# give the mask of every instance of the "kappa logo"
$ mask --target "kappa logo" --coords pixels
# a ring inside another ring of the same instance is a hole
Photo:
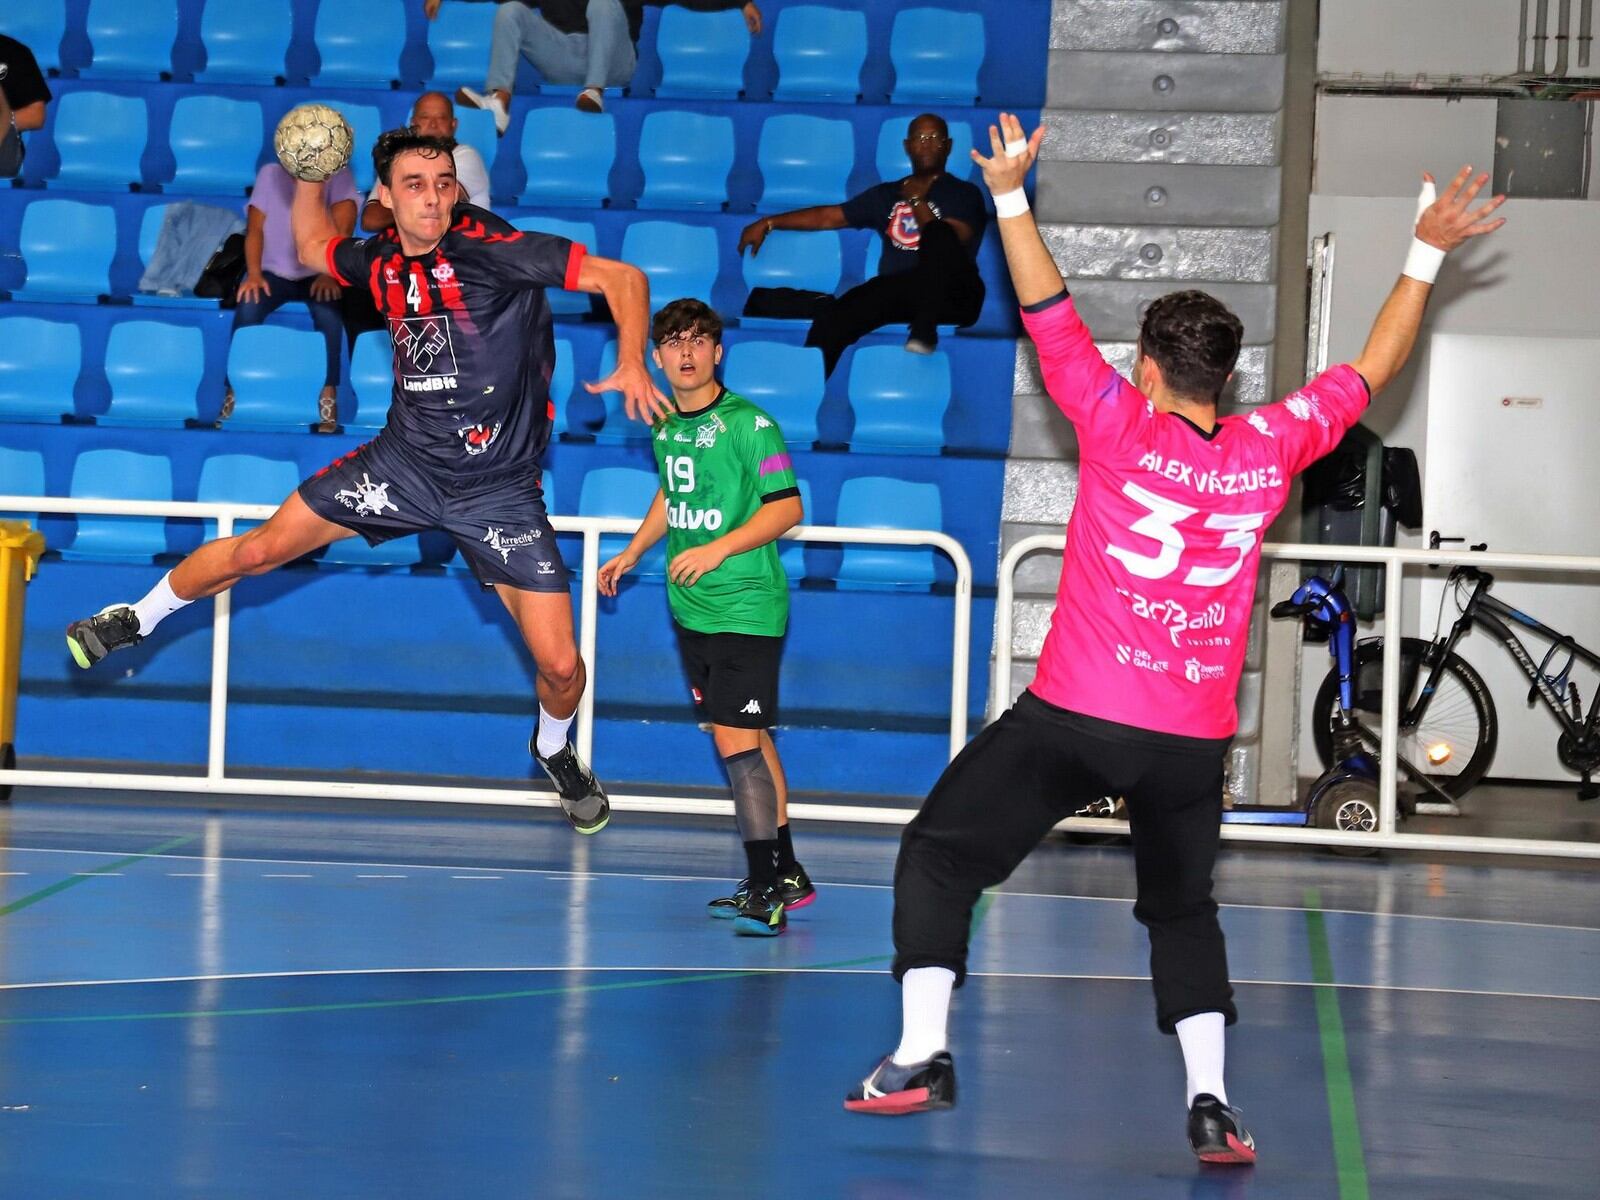
[[[667,433],[664,427],[656,436],[655,440],[659,442],[663,442],[667,441]]]
[[[495,551],[501,553],[504,562],[509,562],[509,557],[515,549],[535,544],[542,537],[542,531],[536,529],[509,537],[504,536],[503,528],[488,527],[482,542],[487,544]]]
[[[351,489],[343,489],[335,494],[335,499],[360,515],[379,516],[386,510],[398,512],[398,506],[388,498],[388,482],[376,483],[372,482],[368,473],[364,472],[362,479]]]
[[[762,415],[757,415],[753,424],[753,429],[758,431],[762,429],[773,427],[773,423]]]
[[[740,713],[751,715],[759,715],[763,712],[758,700],[750,699],[744,707],[740,709]]]
[[[1263,415],[1258,412],[1251,412],[1247,418],[1248,424],[1264,436],[1271,438],[1275,436],[1269,424]]]

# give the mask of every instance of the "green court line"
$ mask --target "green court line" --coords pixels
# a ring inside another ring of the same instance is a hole
[[[593,984],[577,984],[497,992],[304,1005],[140,1013],[92,1014],[43,1017],[0,1018],[0,1025],[23,1025],[195,1019],[223,1017],[291,1015],[387,1009],[532,998],[585,993],[596,993],[770,976],[773,972],[758,970],[717,970],[693,974]],[[888,962],[890,955],[875,955],[803,967],[801,971],[828,971]],[[575,973],[583,972],[583,967],[572,967]]]
[[[1340,1200],[1369,1200],[1369,1187],[1344,1031],[1319,891],[1312,887],[1305,892],[1305,918],[1314,979],[1319,986],[1314,989]]]
[[[0,917],[10,915],[70,888],[84,883],[97,876],[113,873],[121,868],[164,853],[196,840],[199,835],[186,835],[169,840],[110,863],[71,876],[0,907]]]

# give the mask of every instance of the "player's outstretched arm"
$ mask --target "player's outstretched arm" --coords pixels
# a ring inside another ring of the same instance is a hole
[[[327,250],[329,243],[340,235],[325,199],[325,184],[296,179],[291,208],[291,224],[298,258],[303,266],[320,273],[327,270]]]
[[[668,565],[668,576],[683,587],[692,586],[697,579],[713,571],[729,558],[772,542],[800,522],[803,516],[803,503],[797,494],[763,503],[748,521],[716,539],[684,551],[674,557]]]
[[[824,205],[810,207],[760,218],[750,224],[742,231],[737,250],[741,256],[747,248],[753,256],[758,254],[767,236],[774,230],[783,230],[809,232],[842,229],[849,225],[842,205]]]
[[[1445,255],[1468,240],[1491,233],[1504,224],[1504,218],[1488,219],[1506,198],[1499,194],[1473,210],[1470,205],[1489,178],[1482,173],[1473,179],[1470,164],[1458,173],[1443,195],[1433,200],[1434,178],[1425,172],[1412,252],[1405,269],[1379,313],[1361,355],[1350,364],[1362,375],[1375,395],[1400,373],[1413,350],[1435,274]]]
[[[593,255],[585,255],[580,263],[576,291],[603,295],[617,325],[617,366],[608,378],[583,385],[592,395],[607,391],[623,392],[625,409],[630,418],[650,422],[670,413],[673,409],[666,396],[655,386],[644,360],[650,316],[649,282],[642,271],[626,263]]]
[[[601,595],[617,596],[619,579],[634,567],[645,552],[667,533],[667,520],[664,493],[659,489],[642,523],[624,550],[601,566],[597,573],[597,588]]]
[[[995,202],[997,221],[1019,305],[1026,307],[1048,299],[1064,291],[1065,283],[1038,229],[1023,193],[1024,180],[1037,159],[1044,132],[1043,126],[1026,138],[1019,119],[1011,113],[1001,113],[998,126],[989,126],[992,157],[983,157],[975,147],[970,156],[980,168]]]

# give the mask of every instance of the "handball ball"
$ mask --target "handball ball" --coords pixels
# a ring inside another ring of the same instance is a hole
[[[322,104],[309,103],[297,106],[284,115],[274,133],[274,147],[279,163],[295,178],[312,182],[325,181],[349,162],[353,145],[353,135],[350,126],[337,110]]]

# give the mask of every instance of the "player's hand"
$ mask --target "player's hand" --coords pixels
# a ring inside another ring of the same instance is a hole
[[[246,275],[239,285],[236,294],[236,300],[241,303],[257,302],[271,294],[270,287],[264,277],[258,273]]]
[[[638,556],[626,550],[602,565],[597,572],[597,589],[601,595],[612,597],[617,596],[619,579],[638,563]]]
[[[1463,168],[1434,203],[1424,211],[1418,221],[1415,232],[1417,239],[1449,252],[1471,238],[1494,232],[1505,223],[1505,218],[1487,219],[1507,198],[1498,194],[1474,210],[1469,211],[1473,200],[1490,177],[1483,173],[1472,179],[1472,167],[1468,165]],[[1433,177],[1425,172],[1424,179],[1432,183]]]
[[[914,175],[903,178],[899,189],[901,199],[913,206],[923,200],[928,189],[924,181],[919,180]]]
[[[1006,144],[1024,141],[1025,136],[1020,120],[1013,114],[1001,112],[998,127],[991,125],[989,129],[992,157],[983,157],[975,147],[971,152],[971,158],[981,169],[986,183],[992,195],[1000,195],[1022,187],[1028,173],[1037,159],[1045,131],[1042,125],[1026,140],[1026,148],[1014,158],[1006,153]]]
[[[339,284],[329,274],[323,273],[316,276],[311,283],[309,291],[312,299],[322,302],[331,302],[339,300],[342,290]]]
[[[759,36],[763,30],[763,16],[757,4],[752,1],[743,5],[742,11],[747,27],[752,36]]]
[[[672,559],[668,567],[668,577],[684,588],[691,586],[699,579],[715,570],[725,561],[727,554],[718,548],[716,543],[712,542],[683,551]]]
[[[440,9],[441,0],[423,0],[423,11],[427,19],[432,20],[436,18]]]
[[[770,221],[764,218],[751,223],[743,229],[737,247],[737,252],[741,257],[746,248],[750,249],[752,256],[758,254],[760,249],[771,230]]]
[[[584,389],[593,395],[609,391],[619,391],[623,394],[625,411],[630,418],[650,424],[674,411],[671,404],[662,392],[658,389],[643,362],[639,361],[621,361],[610,375],[596,383],[584,383]]]

